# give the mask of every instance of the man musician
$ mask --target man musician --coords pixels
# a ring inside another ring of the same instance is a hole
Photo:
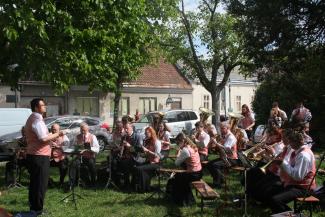
[[[85,123],[81,123],[80,128],[80,134],[76,136],[76,146],[80,147],[81,151],[80,152],[80,157],[74,160],[72,168],[74,169],[74,172],[70,174],[72,176],[72,180],[76,182],[77,184],[79,173],[78,175],[79,168],[81,168],[80,173],[81,176],[88,186],[93,186],[95,185],[96,177],[96,155],[99,151],[99,146],[98,141],[95,135],[91,134],[89,131],[89,126]]]
[[[69,161],[68,160],[65,156],[63,152],[63,147],[65,147],[69,146],[69,140],[67,136],[63,135],[64,136],[60,136],[52,141],[51,147],[52,149],[50,166],[59,168],[60,175],[60,179],[59,183],[62,187],[64,183],[64,179],[67,173]],[[53,124],[51,127],[51,132],[54,134],[60,131],[60,126],[57,124]]]
[[[315,159],[314,155],[310,148],[306,145],[304,145],[304,138],[303,133],[297,131],[293,131],[288,138],[290,145],[293,150],[291,153],[289,158],[279,158],[275,159],[273,163],[280,166],[280,177],[282,185],[274,187],[270,189],[265,193],[268,197],[267,203],[271,208],[273,213],[278,213],[290,210],[286,203],[288,203],[296,198],[305,196],[308,192],[308,190],[314,190],[316,187],[316,182],[314,178],[316,170]]]
[[[130,123],[125,123],[124,128],[125,132],[125,136],[122,139],[120,146],[119,160],[117,163],[117,169],[118,171],[123,173],[124,185],[126,188],[130,187],[130,175],[132,172],[137,162],[136,160],[138,159],[138,154],[143,151],[143,139],[141,135],[135,132],[132,124]]]
[[[212,148],[214,148],[218,151],[220,155],[220,159],[216,159],[209,162],[207,166],[207,167],[213,178],[213,185],[218,188],[220,188],[223,181],[223,169],[226,167],[233,166],[238,164],[237,149],[237,140],[236,138],[230,130],[230,126],[227,122],[223,122],[220,124],[220,128],[222,139],[220,143],[216,141],[212,144]]]

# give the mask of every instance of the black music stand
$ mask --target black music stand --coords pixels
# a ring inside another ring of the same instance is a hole
[[[8,189],[21,188],[26,187],[24,186],[20,183],[18,182],[19,170],[18,161],[17,157],[15,153],[13,153],[12,158],[13,156],[12,164],[13,162],[13,166],[15,169],[13,183],[7,186]]]
[[[112,177],[112,151],[114,147],[109,147],[107,148],[109,151],[109,160],[108,164],[109,163],[108,167],[109,171],[109,176],[107,182],[105,186],[105,189],[109,188],[111,186],[115,188],[117,190],[119,190],[118,186],[113,182]]]
[[[242,152],[237,152],[238,156],[238,158],[241,162],[243,167],[244,167],[244,199],[244,213],[243,217],[247,217],[249,216],[247,212],[247,170],[253,167],[253,166],[249,160],[247,158]]]
[[[161,170],[161,165],[159,162],[159,167],[156,172],[158,173],[158,185],[156,189],[154,189],[154,191],[150,196],[145,199],[145,201],[147,201],[152,198],[157,194],[159,199],[162,197],[160,196],[164,194],[164,193],[161,189],[161,175],[160,168]]]
[[[75,192],[75,180],[72,180],[70,174],[71,166],[73,162],[74,161],[78,159],[72,159],[72,162],[69,167],[69,179],[71,191],[71,193],[60,200],[60,202],[62,202],[66,200],[71,197],[71,202],[73,202],[75,206],[76,211],[77,209],[77,203],[76,198],[83,199],[85,199],[82,196],[76,193]],[[72,155],[72,156],[81,154],[80,153],[80,151],[74,151],[70,152],[65,152],[65,154]],[[78,167],[78,174],[80,177],[80,164]],[[80,179],[79,177],[78,180]]]

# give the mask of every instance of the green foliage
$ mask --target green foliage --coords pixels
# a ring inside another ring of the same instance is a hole
[[[185,75],[191,78],[198,78],[201,84],[211,93],[212,103],[212,108],[215,113],[217,118],[212,119],[214,124],[219,118],[219,95],[227,82],[230,74],[236,67],[241,67],[241,70],[250,63],[243,52],[243,40],[234,27],[237,21],[233,16],[226,14],[220,14],[217,10],[220,1],[207,1],[200,1],[199,6],[197,11],[187,11],[182,0],[178,9],[177,7],[175,15],[166,25],[169,31],[168,37],[165,37],[162,43],[165,50],[169,54],[169,58],[176,62],[180,61],[182,69]]]
[[[90,90],[97,89],[107,91],[116,89],[117,81],[119,76],[122,80],[135,79],[138,74],[138,69],[142,66],[151,61],[151,56],[157,35],[152,34],[157,26],[152,24],[160,15],[157,11],[162,9],[163,1],[129,0],[97,0],[61,1],[47,0],[38,2],[34,1],[10,1],[2,0],[0,4],[0,58],[0,81],[17,88],[17,80],[31,79],[44,81],[48,82],[61,92],[67,90],[69,86],[76,84],[88,84]]]

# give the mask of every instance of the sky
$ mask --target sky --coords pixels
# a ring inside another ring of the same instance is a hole
[[[200,0],[184,0],[184,7],[186,11],[196,11],[198,10],[198,6],[200,2]],[[194,38],[194,43],[197,45],[199,45],[197,48],[198,54],[206,57],[208,56],[207,52],[207,48],[206,50],[205,46],[200,45],[201,44],[201,40],[197,37]],[[223,6],[220,4],[217,9],[217,12],[222,13],[226,13],[226,12]]]

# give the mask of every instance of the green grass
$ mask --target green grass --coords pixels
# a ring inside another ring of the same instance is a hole
[[[50,213],[46,216],[61,217],[66,217],[115,216],[119,217],[134,216],[144,217],[148,216],[167,216],[167,214],[174,214],[168,216],[201,216],[199,205],[200,200],[196,197],[197,205],[184,208],[180,208],[170,203],[164,198],[158,199],[157,195],[150,201],[145,200],[151,193],[142,194],[132,193],[130,194],[110,189],[106,190],[99,186],[96,190],[92,190],[81,188],[76,188],[76,192],[84,197],[77,201],[77,211],[71,201],[65,202],[60,202],[61,199],[68,194],[57,188],[51,188],[47,191],[45,203],[45,208]],[[239,182],[241,177],[239,173],[234,172],[229,175],[229,188],[226,195],[224,189],[218,191],[222,197],[209,207],[205,207],[203,216],[225,216],[234,217],[243,215],[243,208],[238,204],[232,202],[233,198],[243,194],[243,190]],[[28,192],[27,188],[21,189],[13,189],[7,190],[2,187],[2,194],[0,197],[0,206],[12,213],[24,211],[28,211]],[[254,203],[250,202],[248,208],[248,212],[252,217],[269,216],[270,212],[267,208],[259,206]],[[59,177],[57,168],[51,168],[51,177],[57,182]],[[4,165],[0,166],[0,186],[4,186]],[[206,171],[203,179],[209,183],[213,182],[210,176]],[[315,217],[325,217],[325,214],[315,209],[314,214]],[[26,170],[23,175],[23,184],[27,185],[27,179],[28,175]],[[98,157],[98,161],[102,161],[106,158],[102,155]],[[325,179],[325,177],[320,177],[318,184]],[[153,185],[158,184],[155,178],[152,182]],[[166,185],[166,181],[162,181],[162,187]],[[167,166],[171,166],[172,162],[170,160]],[[100,185],[103,186],[105,182]]]

